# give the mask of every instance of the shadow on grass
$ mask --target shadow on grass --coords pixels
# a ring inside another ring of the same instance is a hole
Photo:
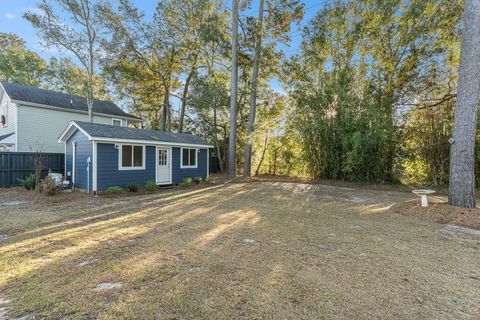
[[[439,241],[413,242],[419,230],[403,223],[396,227],[397,234],[391,234],[391,217],[368,217],[359,215],[361,207],[304,194],[291,192],[287,187],[281,192],[259,184],[247,184],[232,184],[206,189],[173,191],[167,193],[137,196],[120,200],[110,199],[99,208],[92,208],[83,219],[68,224],[56,223],[16,235],[0,246],[0,269],[5,278],[0,280],[0,292],[14,299],[14,313],[18,315],[34,312],[39,316],[53,319],[74,318],[140,318],[144,319],[167,318],[225,319],[236,318],[350,318],[382,315],[386,319],[415,315],[432,315],[410,301],[412,289],[430,285],[427,278],[405,283],[404,278],[419,277],[419,270],[428,269],[439,260],[434,254]],[[106,291],[92,291],[98,284],[103,282],[122,283],[122,288]],[[445,283],[445,277],[439,277],[453,266],[436,266],[436,283]],[[430,294],[450,294],[440,285],[437,291],[431,290]],[[472,299],[472,291],[460,293]],[[473,257],[473,252],[464,251],[465,257]],[[443,247],[445,257],[453,251]],[[452,282],[461,283],[466,281],[455,277]],[[473,311],[473,303],[462,307]],[[395,303],[402,298],[402,304]]]

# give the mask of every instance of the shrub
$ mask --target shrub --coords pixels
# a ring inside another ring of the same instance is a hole
[[[211,176],[207,176],[204,180],[205,183],[212,183],[212,181]]]
[[[188,177],[189,178],[184,178],[180,184],[181,186],[186,187],[187,187],[193,184],[192,178]]]
[[[138,190],[138,185],[133,183],[132,183],[125,185],[125,189],[129,191],[130,192],[137,192]]]
[[[37,175],[35,174],[31,174],[29,177],[24,180],[22,179],[17,179],[21,186],[25,187],[28,190],[35,189],[35,188],[37,181]]]
[[[149,191],[153,191],[157,189],[157,185],[155,181],[148,181],[145,185],[145,189]]]
[[[202,181],[202,177],[198,176],[197,175],[194,179],[194,181],[197,185],[198,184]]]
[[[113,187],[109,187],[106,191],[107,191],[107,193],[114,195],[119,195],[117,194],[121,193],[122,190],[123,189],[117,186],[111,186]]]
[[[45,193],[48,195],[55,195],[57,191],[57,186],[55,180],[50,176],[46,176],[39,184],[37,190],[41,193]]]

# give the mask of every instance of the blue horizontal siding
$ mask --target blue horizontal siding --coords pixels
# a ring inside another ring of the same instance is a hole
[[[67,173],[70,172],[73,174],[72,169],[73,148],[72,143],[76,141],[77,147],[76,146],[75,181],[75,186],[80,189],[85,190],[89,189],[92,190],[92,164],[90,164],[90,185],[88,189],[87,185],[87,158],[90,156],[93,162],[92,151],[92,141],[89,141],[87,137],[80,131],[76,130],[72,136],[67,140],[66,145],[67,152],[65,156],[66,156],[66,169]],[[72,176],[70,176],[69,179],[71,181]]]
[[[115,186],[123,187],[131,183],[139,185],[144,185],[147,181],[151,180],[155,181],[156,159],[156,148],[152,146],[146,146],[146,165],[144,170],[118,170],[119,150],[115,149],[115,145],[113,144],[97,143],[97,190],[104,190],[110,187]]]
[[[181,168],[180,163],[180,156],[181,148],[175,147],[172,150],[172,183],[177,184],[181,182],[185,178],[191,177],[192,178],[199,176],[205,179],[208,172],[208,168],[207,149],[200,149],[198,155],[197,153],[198,159],[197,158],[198,163],[197,168]]]

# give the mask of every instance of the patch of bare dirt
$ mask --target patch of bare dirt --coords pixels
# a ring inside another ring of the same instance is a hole
[[[427,208],[420,207],[419,201],[412,201],[408,202],[400,203],[394,205],[390,210],[396,213],[417,218],[428,221],[431,221],[443,224],[453,224],[475,229],[480,229],[480,208],[462,208],[449,205],[443,202],[432,203],[431,202]]]

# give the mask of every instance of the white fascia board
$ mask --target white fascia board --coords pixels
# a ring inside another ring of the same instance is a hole
[[[64,131],[63,131],[58,139],[58,142],[61,143],[66,142],[75,131],[76,130],[74,130],[70,132],[70,128],[71,130],[73,126],[74,127],[79,130],[90,140],[92,140],[92,137],[83,129],[74,122],[76,121],[71,121],[70,123]]]
[[[70,112],[82,114],[88,114],[88,111],[77,110],[59,107],[41,104],[18,100],[10,100],[13,102],[18,104],[23,105],[34,107],[43,108],[61,111],[68,112]],[[114,117],[121,118],[127,120],[140,122],[144,122],[146,120],[134,118],[126,116],[122,116],[110,114],[101,113],[93,112],[93,115],[108,117]]]
[[[203,148],[213,148],[213,145],[194,144],[182,143],[177,143],[158,141],[147,140],[125,139],[104,138],[102,137],[91,137],[90,141],[91,140],[99,142],[110,143],[128,143],[132,144],[151,145],[155,146],[160,145],[180,147]]]

